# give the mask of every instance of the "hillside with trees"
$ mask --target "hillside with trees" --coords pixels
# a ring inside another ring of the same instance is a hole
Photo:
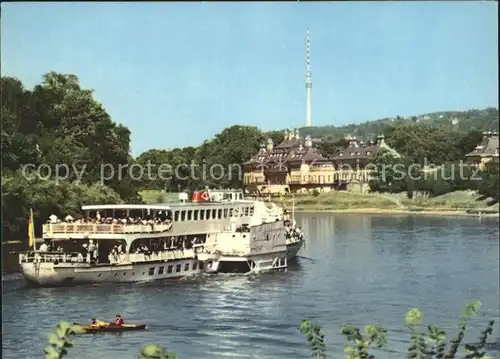
[[[28,90],[17,78],[1,77],[1,97],[2,207],[3,213],[2,240],[17,240],[26,238],[27,221],[30,207],[34,209],[36,234],[40,236],[41,224],[52,212],[58,216],[79,214],[81,205],[124,202],[139,203],[143,200],[137,192],[146,189],[160,189],[174,192],[204,187],[241,187],[243,177],[235,172],[222,174],[220,169],[243,163],[259,150],[260,144],[270,136],[277,144],[283,137],[283,132],[276,131],[265,133],[253,126],[236,125],[223,130],[213,138],[196,147],[175,148],[171,150],[152,149],[132,158],[130,150],[130,132],[128,128],[113,121],[102,105],[93,96],[93,90],[81,88],[76,75],[51,72],[44,75],[41,83]],[[498,109],[486,109],[461,112],[447,112],[432,114],[414,119],[385,119],[356,125],[317,127],[301,132],[323,137],[322,151],[333,154],[344,146],[343,136],[349,134],[369,139],[372,135],[382,132],[386,134],[386,141],[405,157],[405,164],[413,161],[422,162],[425,157],[439,165],[458,161],[480,141],[482,130],[491,130],[498,127]],[[163,178],[152,176],[132,177],[129,171],[132,164],[155,166],[152,172],[164,163],[173,168],[180,164],[193,165],[193,170],[187,166],[179,171],[178,179],[168,174]],[[372,183],[373,190],[388,191],[410,191],[407,182],[401,181],[397,184]],[[498,171],[482,182],[483,191],[498,196]],[[23,166],[30,164],[34,168],[42,168],[43,179],[29,179],[34,173],[23,171]],[[211,176],[203,177],[204,169],[217,165]],[[455,188],[447,185],[435,193]]]
[[[484,109],[476,109],[465,111],[454,111],[438,112],[413,116],[385,118],[358,124],[352,124],[337,126],[304,127],[299,129],[301,134],[308,134],[314,137],[328,137],[338,141],[348,135],[368,139],[376,137],[380,133],[385,133],[393,128],[405,125],[417,124],[427,127],[444,130],[448,132],[453,132],[464,133],[473,130],[480,132],[487,131],[491,131],[498,128],[499,113],[497,108],[488,108]],[[284,131],[272,131],[281,133]]]

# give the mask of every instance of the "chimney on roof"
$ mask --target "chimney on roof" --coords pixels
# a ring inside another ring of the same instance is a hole
[[[377,143],[380,145],[385,144],[385,137],[383,133],[380,133],[377,137]]]
[[[305,147],[309,148],[312,147],[312,139],[310,135],[307,135],[305,138]]]

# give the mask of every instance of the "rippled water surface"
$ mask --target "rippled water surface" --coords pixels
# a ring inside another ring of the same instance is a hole
[[[422,308],[427,323],[438,322],[448,331],[453,332],[463,306],[476,296],[481,299],[485,316],[499,320],[499,239],[498,220],[472,218],[304,214],[296,218],[309,239],[298,260],[287,272],[244,277],[218,276],[174,283],[157,282],[146,284],[101,285],[59,288],[28,288],[19,274],[6,274],[3,283],[3,358],[40,358],[49,333],[60,319],[84,323],[94,315],[104,320],[111,320],[118,311],[127,322],[148,324],[148,331],[79,336],[75,347],[71,349],[69,358],[136,358],[141,346],[151,343],[162,344],[187,359],[214,358],[309,358],[307,344],[297,329],[301,319],[314,319],[323,325],[329,351],[343,356],[343,339],[339,333],[340,326],[348,322],[359,324],[376,323],[388,329],[392,351],[380,352],[380,358],[401,358],[409,335],[402,327],[403,316],[412,307]],[[472,322],[472,341],[477,336],[480,324],[485,323],[487,318],[482,317]],[[497,324],[492,341],[499,337]]]

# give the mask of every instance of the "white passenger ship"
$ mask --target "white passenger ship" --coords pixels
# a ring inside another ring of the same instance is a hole
[[[210,190],[194,193],[190,203],[185,193],[179,203],[149,205],[91,205],[82,207],[86,217],[78,223],[48,223],[43,226],[43,239],[50,247],[57,246],[58,250],[36,250],[18,254],[22,273],[29,282],[44,286],[71,285],[87,283],[112,282],[135,282],[162,279],[179,279],[203,273],[247,273],[286,269],[289,260],[295,259],[304,241],[300,228],[295,228],[295,222],[286,216],[282,209],[274,204],[256,200],[245,200],[241,190]],[[86,255],[82,251],[82,245],[96,248]]]

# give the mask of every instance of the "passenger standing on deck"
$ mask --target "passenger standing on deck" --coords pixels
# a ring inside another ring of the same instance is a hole
[[[83,247],[81,253],[83,258],[83,262],[86,262],[87,260],[87,256],[88,252],[87,245],[85,242],[82,247]]]
[[[94,240],[89,240],[88,251],[88,261],[92,263],[95,261],[95,256],[96,246],[93,241]]]
[[[46,241],[40,246],[39,251],[42,252],[47,252],[48,250],[48,245],[46,243],[48,242]]]

